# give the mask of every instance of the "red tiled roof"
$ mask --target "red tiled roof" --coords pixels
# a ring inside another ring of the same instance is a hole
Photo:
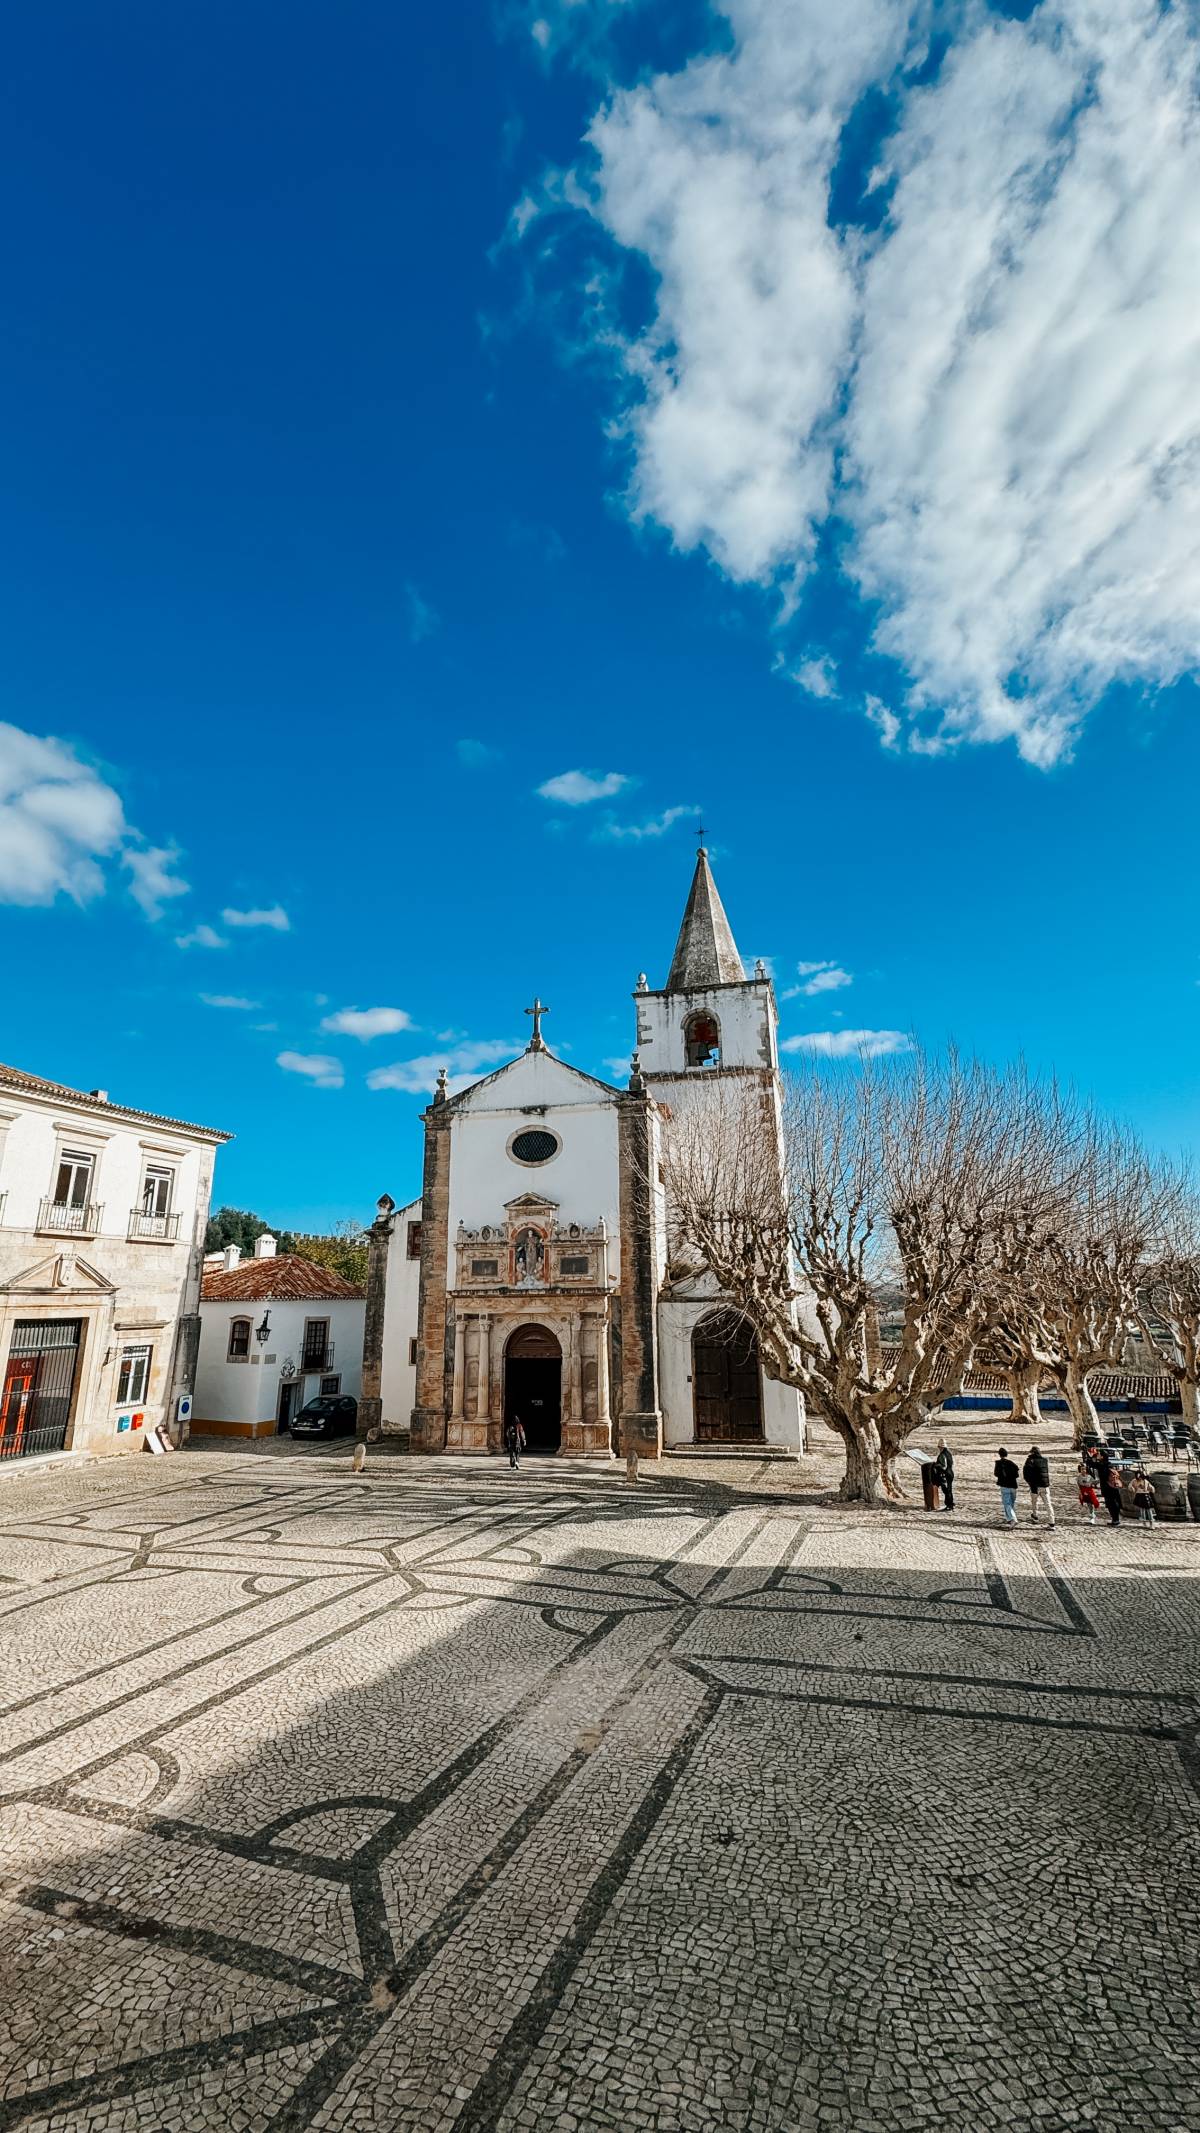
[[[334,1271],[294,1255],[285,1254],[263,1259],[250,1259],[230,1270],[206,1270],[203,1275],[201,1301],[363,1300],[366,1292]]]
[[[1088,1381],[1091,1396],[1098,1401],[1132,1400],[1147,1401],[1168,1401],[1178,1395],[1178,1381],[1169,1373],[1148,1371],[1132,1367],[1091,1371]],[[985,1363],[967,1372],[963,1384],[963,1397],[973,1393],[990,1397],[1007,1395],[1012,1391],[1009,1379],[997,1365]],[[1040,1396],[1061,1397],[1063,1388],[1053,1377],[1043,1374],[1039,1388]],[[886,1364],[894,1363],[900,1352],[899,1346],[885,1345],[881,1351]]]
[[[92,1092],[83,1092],[64,1084],[31,1074],[23,1070],[0,1063],[0,1087],[9,1087],[67,1099],[74,1103],[84,1104],[102,1114],[113,1113],[129,1119],[199,1135],[220,1142],[228,1142],[233,1136],[225,1132],[113,1102]]]

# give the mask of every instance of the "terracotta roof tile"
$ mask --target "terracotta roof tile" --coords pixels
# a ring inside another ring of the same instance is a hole
[[[262,1259],[250,1259],[229,1271],[206,1269],[203,1275],[201,1301],[304,1301],[363,1300],[365,1291],[331,1270],[295,1255],[284,1254]]]
[[[26,1089],[41,1094],[55,1096],[86,1105],[102,1114],[115,1113],[126,1118],[196,1134],[221,1142],[229,1141],[233,1136],[222,1131],[124,1105],[43,1077],[0,1063],[0,1087]]]

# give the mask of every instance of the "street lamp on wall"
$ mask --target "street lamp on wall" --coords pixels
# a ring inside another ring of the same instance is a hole
[[[255,1337],[261,1347],[265,1345],[270,1336],[269,1312],[265,1312],[261,1324],[256,1328]]]

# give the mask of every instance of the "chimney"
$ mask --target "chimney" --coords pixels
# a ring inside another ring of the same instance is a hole
[[[275,1237],[267,1231],[257,1238],[254,1248],[254,1257],[259,1260],[272,1258],[276,1255],[277,1241]]]
[[[222,1260],[222,1271],[230,1272],[236,1269],[240,1264],[241,1254],[240,1248],[235,1244],[230,1244],[224,1250]]]
[[[101,1088],[96,1088],[88,1092],[91,1099],[103,1103],[107,1103],[109,1094],[108,1090]]]

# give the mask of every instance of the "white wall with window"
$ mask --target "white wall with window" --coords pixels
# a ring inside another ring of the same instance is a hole
[[[193,1431],[200,1434],[266,1436],[289,1424],[304,1402],[323,1393],[360,1396],[365,1302],[361,1291],[296,1256],[265,1256],[242,1262],[230,1251],[223,1268],[206,1272],[200,1309],[201,1325]]]
[[[228,1135],[114,1103],[105,1090],[83,1092],[9,1068],[0,1068],[0,1462],[56,1451],[106,1453],[139,1448],[146,1432],[166,1423],[179,1436],[179,1400],[194,1387],[200,1275],[215,1156]]]

